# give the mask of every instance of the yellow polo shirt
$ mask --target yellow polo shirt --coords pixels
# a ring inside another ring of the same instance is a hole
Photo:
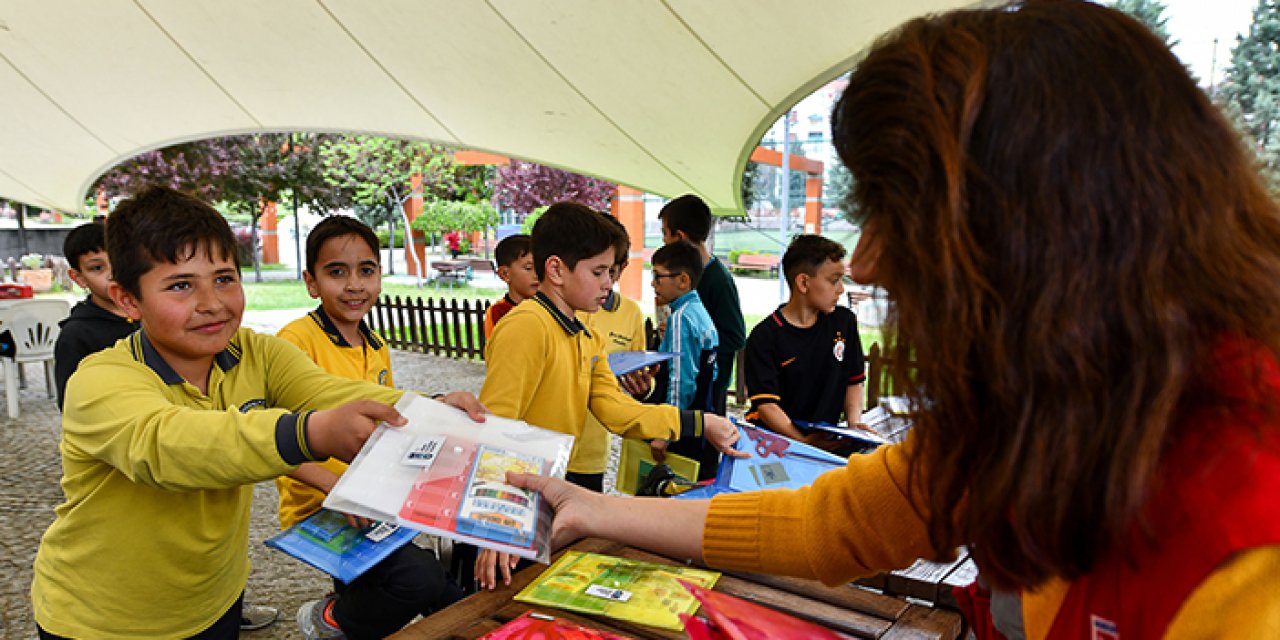
[[[626,351],[639,351],[645,349],[644,315],[638,303],[613,291],[597,313],[577,312],[576,317],[584,323],[590,332],[598,336],[603,342],[605,354]],[[582,473],[603,473],[607,465],[609,443],[607,431],[592,414],[588,413],[582,433],[577,442],[578,462]]]
[[[285,341],[241,328],[214,361],[205,394],[175,373],[141,331],[85,359],[68,381],[60,447],[64,501],[56,509],[56,519],[45,532],[34,563],[31,597],[36,622],[49,633],[71,638],[180,638],[197,634],[218,619],[241,594],[249,572],[248,531],[253,483],[276,477],[311,459],[304,439],[307,410],[332,408],[359,398],[394,404],[403,392],[328,375]]]
[[[602,342],[579,321],[560,312],[541,291],[506,315],[497,325],[492,339],[486,346],[487,373],[479,400],[495,414],[575,436],[575,445],[567,468],[572,473],[598,473],[594,462],[580,459],[579,443],[588,411],[607,429],[624,437],[676,439],[680,437],[701,437],[703,421],[700,411],[682,411],[670,405],[648,405],[639,403],[624,392],[609,367]]]
[[[321,306],[279,330],[278,337],[298,347],[320,367],[327,372],[340,377],[355,380],[364,380],[393,388],[390,359],[390,350],[383,339],[362,321],[358,327],[366,344],[354,347],[343,337]],[[282,529],[287,528],[309,516],[321,508],[325,494],[315,488],[286,476],[279,476],[275,480],[279,495],[278,515]],[[331,458],[320,464],[337,475],[344,473],[349,464]]]

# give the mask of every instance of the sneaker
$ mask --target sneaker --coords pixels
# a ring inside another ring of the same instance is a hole
[[[297,621],[301,632],[306,640],[342,640],[346,637],[331,619],[330,609],[336,597],[332,593],[323,598],[305,603],[300,607],[297,613]]]
[[[261,629],[271,625],[277,620],[279,612],[276,608],[268,606],[243,604],[240,622],[240,629],[243,631],[251,631]]]

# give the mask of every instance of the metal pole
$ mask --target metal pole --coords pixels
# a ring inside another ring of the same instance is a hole
[[[782,183],[782,191],[780,199],[779,237],[780,241],[778,274],[779,282],[779,303],[787,298],[787,285],[785,275],[781,266],[781,258],[788,244],[788,235],[790,204],[790,118],[791,114],[789,110],[783,117],[783,143],[781,167]]]
[[[303,278],[302,274],[304,258],[301,245],[300,221],[298,203],[299,198],[298,193],[298,187],[295,180],[292,196],[292,210],[295,226],[295,255],[296,277],[300,282]],[[293,135],[291,131],[288,142],[290,156],[294,154]]]

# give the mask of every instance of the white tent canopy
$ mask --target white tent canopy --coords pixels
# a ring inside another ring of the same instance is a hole
[[[92,181],[116,164],[140,152],[188,140],[255,131],[344,131],[413,138],[527,159],[595,176],[665,196],[697,192],[717,210],[741,209],[739,182],[748,156],[765,129],[794,102],[849,67],[874,38],[912,16],[961,4],[953,0],[485,0],[0,0],[0,197],[65,211],[79,211]]]

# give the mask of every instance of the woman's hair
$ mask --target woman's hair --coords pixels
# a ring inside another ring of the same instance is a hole
[[[833,115],[834,145],[855,179],[853,203],[864,215],[869,238],[881,251],[873,276],[893,299],[885,330],[891,362],[895,379],[917,408],[911,486],[930,523],[930,539],[939,550],[967,541],[986,576],[1002,587],[1033,587],[1054,576],[1074,580],[1137,527],[1162,456],[1188,408],[1223,406],[1211,380],[1210,349],[1226,335],[1251,339],[1274,354],[1280,349],[1280,218],[1234,131],[1162,42],[1142,25],[1117,11],[1087,2],[1035,0],[991,10],[960,11],[912,21],[876,45],[856,70]]]

